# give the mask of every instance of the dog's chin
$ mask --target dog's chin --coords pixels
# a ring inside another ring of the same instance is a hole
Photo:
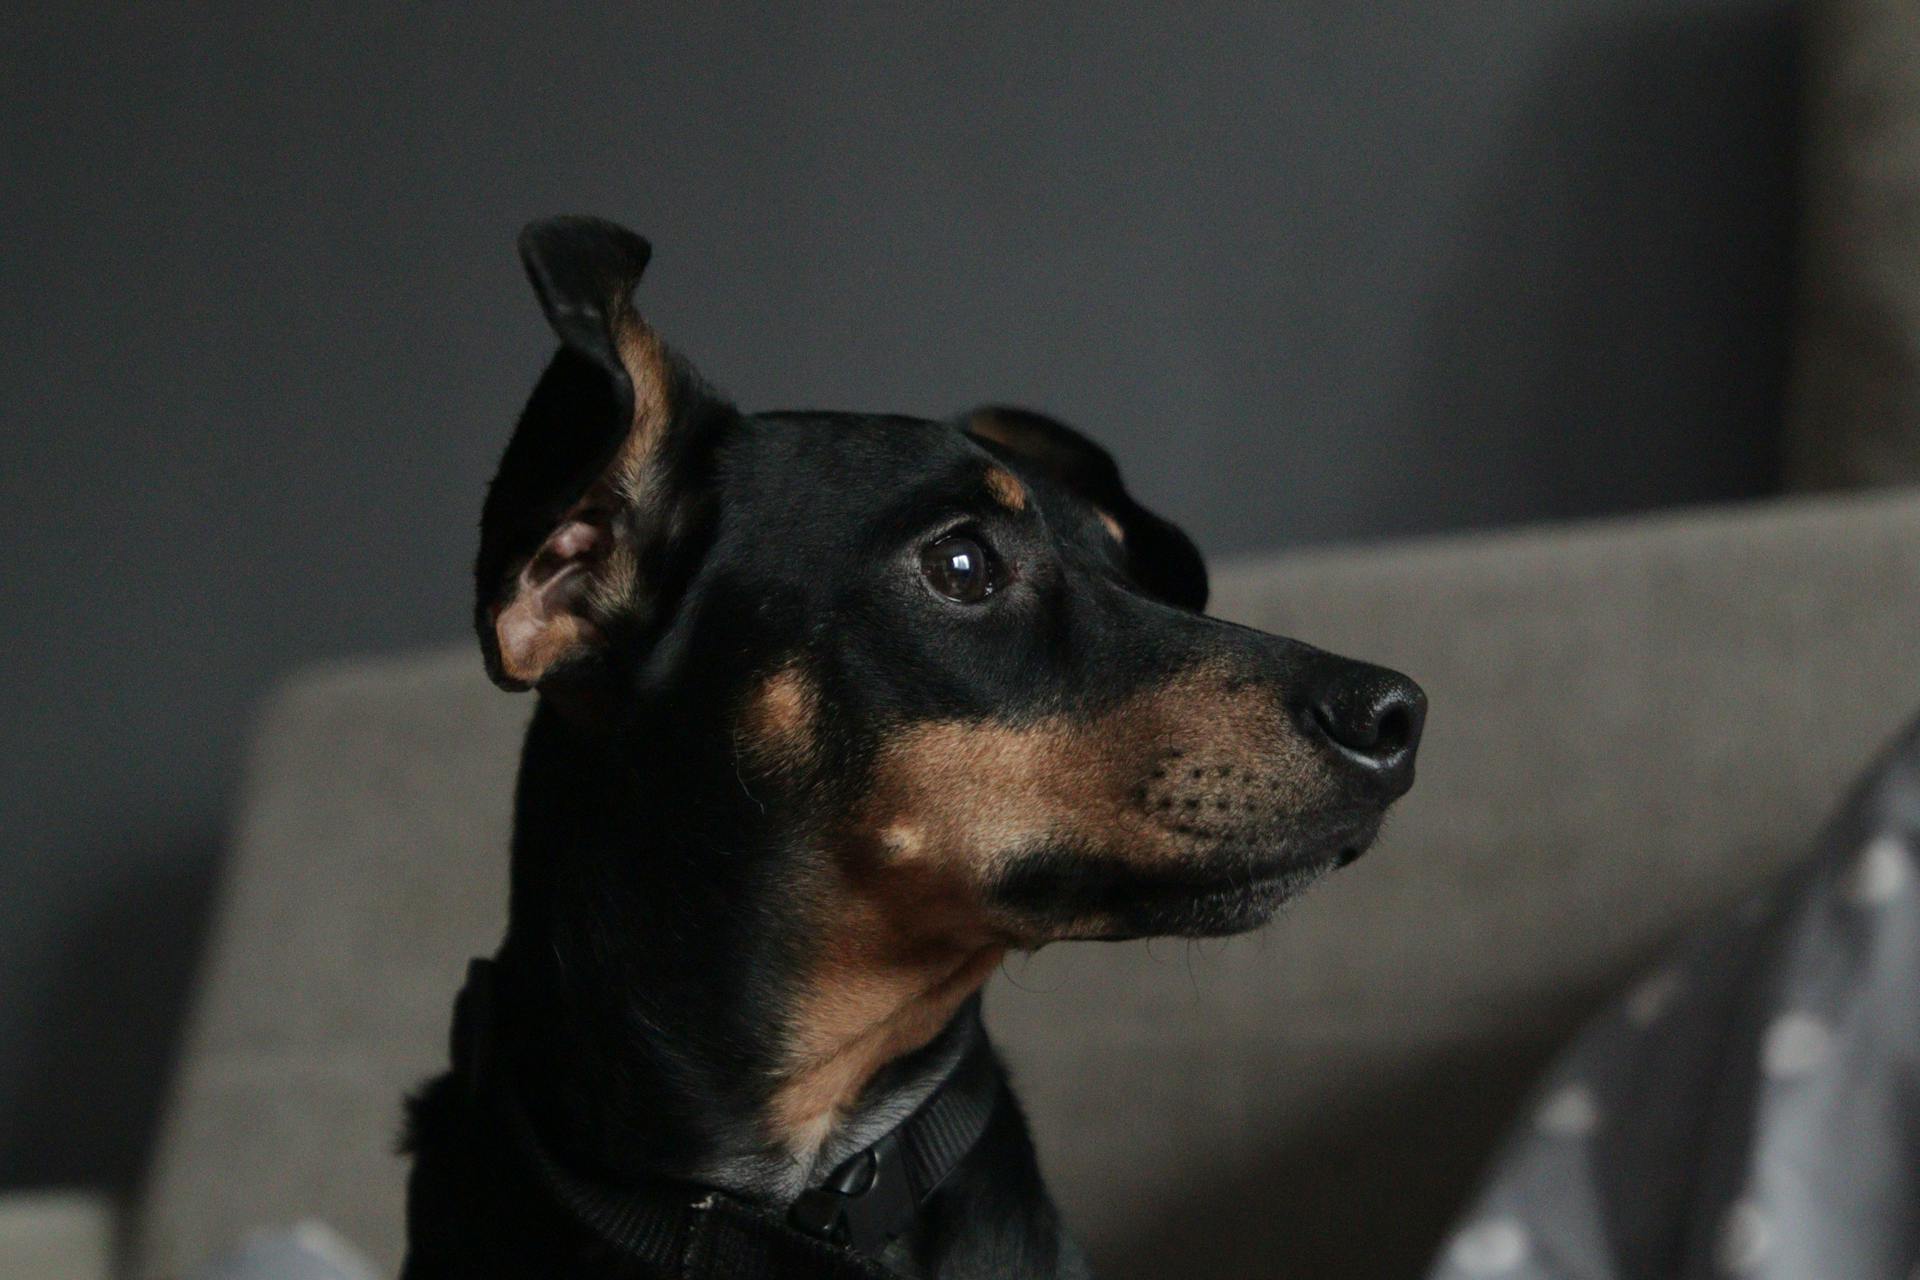
[[[995,886],[993,896],[1000,907],[1011,910],[1048,939],[1124,940],[1158,936],[1217,937],[1247,932],[1268,922],[1280,908],[1332,871],[1357,859],[1376,837],[1381,819],[1376,813],[1359,820],[1330,823],[1308,835],[1297,833],[1264,841],[1223,842],[1190,861],[1167,867],[1142,868],[1137,862],[1096,854],[1051,849],[1018,859]]]
[[[1324,858],[1262,870],[1252,869],[1242,876],[1232,877],[1210,887],[1154,886],[1135,901],[1110,913],[1107,919],[1089,922],[1092,930],[1078,936],[1099,940],[1124,940],[1158,936],[1199,938],[1229,936],[1253,930],[1267,923],[1280,909],[1338,866],[1338,858]]]

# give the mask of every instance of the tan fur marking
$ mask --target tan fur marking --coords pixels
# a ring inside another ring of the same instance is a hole
[[[814,915],[822,927],[821,945],[791,1020],[788,1061],[767,1108],[772,1137],[801,1161],[808,1161],[872,1078],[885,1064],[928,1043],[990,974],[1012,940],[980,918],[977,890],[962,869],[930,862],[894,864],[875,856],[870,840],[832,838],[812,889]]]
[[[1321,762],[1274,700],[1232,687],[1225,674],[1201,668],[1126,701],[1091,723],[1056,717],[1027,727],[942,721],[913,727],[894,741],[881,762],[866,823],[880,855],[893,862],[924,860],[969,867],[984,878],[1006,852],[1050,840],[1068,839],[1146,862],[1187,856],[1195,843],[1136,798],[1174,749],[1189,767],[1228,764],[1242,779],[1257,776],[1264,802],[1275,811],[1301,811],[1321,798],[1330,783]]]
[[[594,518],[609,536],[579,560],[584,574],[562,604],[544,600],[532,580],[555,544],[552,537],[517,572],[513,591],[493,616],[503,674],[524,685],[536,685],[551,667],[599,640],[601,633],[596,624],[633,608],[640,587],[638,558],[630,540],[605,513],[618,507],[643,505],[650,496],[652,461],[671,421],[672,364],[659,338],[630,311],[615,320],[619,355],[634,387],[635,407],[629,430],[604,473],[561,519],[559,529]]]
[[[808,1159],[876,1073],[889,1062],[926,1045],[951,1018],[962,1002],[985,982],[1005,951],[990,946],[971,953],[888,954],[886,940],[892,931],[882,926],[850,929],[813,975],[814,995],[796,1026],[792,1050],[794,1066],[773,1095],[768,1111],[775,1138],[798,1157]]]
[[[1118,520],[1111,514],[1104,509],[1096,508],[1095,513],[1103,526],[1111,537],[1118,543],[1125,544],[1125,534],[1124,529]]]
[[[591,615],[598,618],[612,618],[630,609],[635,603],[639,585],[639,567],[637,554],[630,539],[616,535],[588,584],[586,597]]]
[[[985,477],[986,486],[995,501],[1009,510],[1017,512],[1025,509],[1028,501],[1026,490],[1017,477],[1002,467],[989,467]]]
[[[508,678],[526,685],[537,683],[551,666],[597,635],[596,629],[584,619],[574,615],[542,616],[535,604],[516,600],[495,612],[495,626],[502,670]]]
[[[631,503],[644,500],[651,461],[671,422],[672,365],[663,343],[648,325],[630,313],[617,322],[617,347],[634,389],[634,411],[630,430],[607,473],[616,490]]]
[[[814,907],[825,941],[793,1016],[790,1064],[775,1092],[770,1115],[775,1138],[804,1159],[883,1064],[928,1042],[1008,949],[1039,944],[1024,922],[996,919],[984,904],[983,888],[1008,855],[1048,839],[1069,840],[1147,865],[1202,857],[1210,838],[1184,804],[1188,798],[1216,803],[1249,778],[1268,813],[1296,813],[1327,799],[1332,779],[1275,698],[1210,665],[1190,670],[1088,722],[1053,716],[1025,726],[957,721],[923,723],[900,732],[883,751],[865,807],[825,841]],[[1163,791],[1178,798],[1169,810],[1154,808]]]
[[[740,718],[740,745],[755,764],[768,769],[786,771],[801,769],[812,757],[815,744],[815,729],[819,706],[817,689],[801,667],[791,664],[773,673],[749,697]]]

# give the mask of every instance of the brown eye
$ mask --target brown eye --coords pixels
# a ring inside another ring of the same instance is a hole
[[[930,544],[923,550],[921,562],[923,573],[929,583],[939,594],[958,603],[973,604],[983,600],[999,587],[997,565],[989,551],[976,539],[963,535],[950,535]]]

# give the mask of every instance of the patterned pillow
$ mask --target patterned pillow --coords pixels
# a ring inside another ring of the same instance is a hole
[[[1730,1276],[1801,1280],[1809,1277],[1920,1278],[1920,835],[1920,722],[1916,722],[1857,792],[1824,839],[1822,852],[1773,891],[1748,902],[1684,946],[1586,1029],[1548,1076],[1498,1158],[1490,1180],[1431,1271],[1432,1280],[1511,1276],[1515,1280],[1694,1280]]]

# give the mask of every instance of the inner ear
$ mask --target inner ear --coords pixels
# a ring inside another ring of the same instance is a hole
[[[636,312],[631,296],[650,255],[645,241],[614,224],[587,218],[560,218],[530,225],[519,242],[527,273],[562,347],[537,385],[499,467],[483,510],[481,548],[476,567],[476,625],[490,676],[505,689],[526,689],[590,667],[587,661],[602,653],[614,630],[641,632],[660,612],[675,538],[685,539],[689,458],[727,408],[664,345]]]
[[[1003,406],[989,406],[974,410],[963,423],[966,433],[997,446],[1089,503],[1123,550],[1132,577],[1149,593],[1168,603],[1198,612],[1204,610],[1208,596],[1208,578],[1201,554],[1183,530],[1138,504],[1125,489],[1117,464],[1106,450],[1069,426],[1038,412]]]
[[[594,594],[615,539],[611,512],[602,506],[569,512],[518,571],[493,619],[499,667],[506,680],[523,687],[537,684],[546,672],[569,657],[597,646],[603,641],[600,624],[594,620]]]

